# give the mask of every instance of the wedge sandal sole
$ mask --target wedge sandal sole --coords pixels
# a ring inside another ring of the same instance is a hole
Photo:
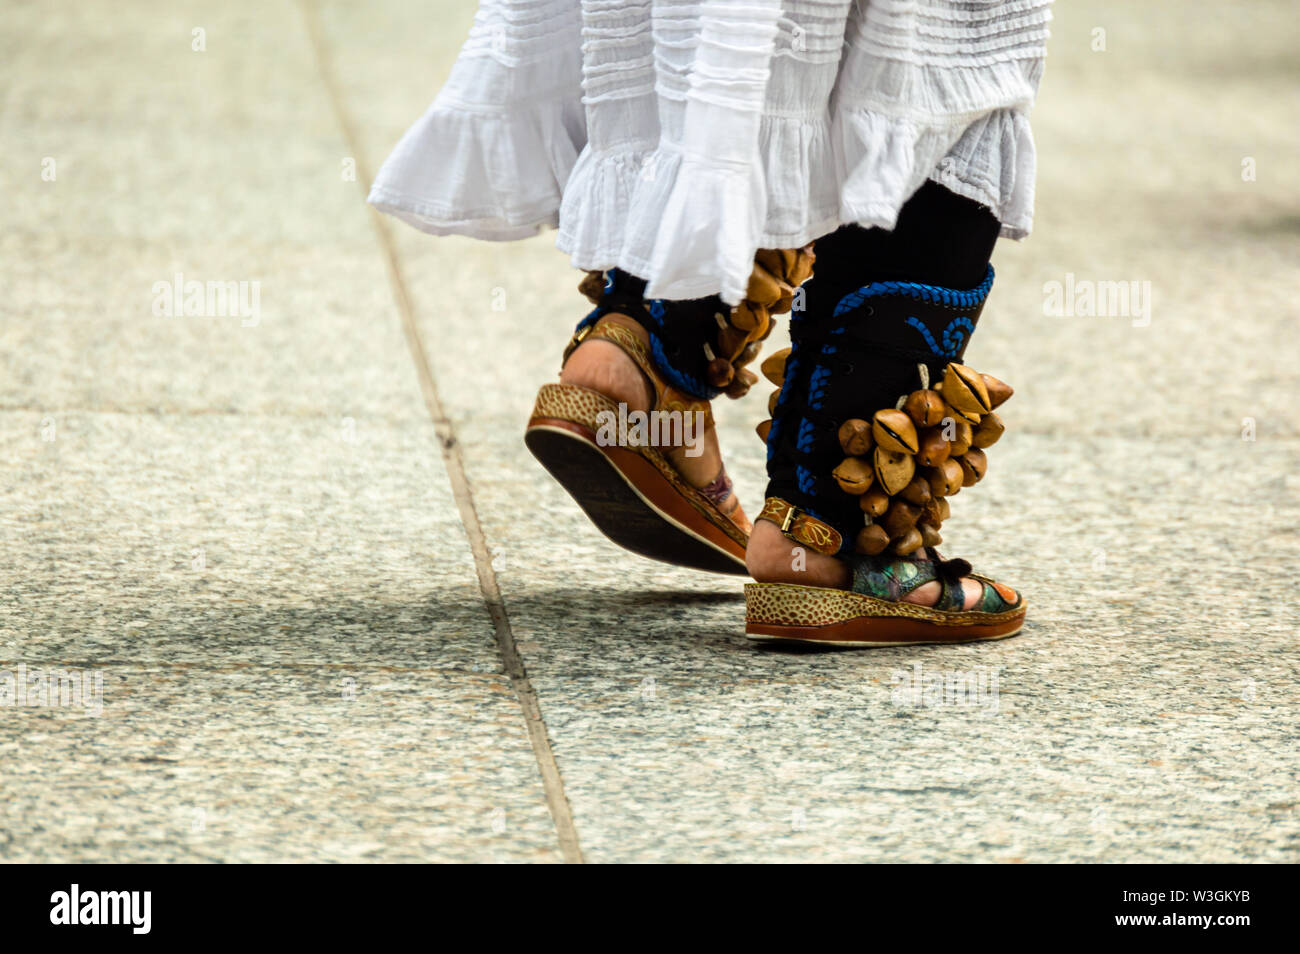
[[[1018,634],[1023,626],[1027,607],[1023,598],[1018,606],[1001,613],[942,611],[905,602],[890,602],[848,591],[798,585],[750,583],[746,585],[746,635],[753,641],[789,642],[859,648],[958,643],[1004,639]]]
[[[604,396],[569,385],[546,385],[525,431],[525,442],[531,453],[573,498],[602,533],[617,545],[653,560],[717,573],[745,574],[745,541],[748,537],[726,519],[715,507],[679,478],[673,479],[671,465],[653,449],[646,452],[617,446],[602,447],[597,443],[594,415],[586,408],[569,408],[576,397],[587,403]],[[715,519],[706,515],[712,509]]]

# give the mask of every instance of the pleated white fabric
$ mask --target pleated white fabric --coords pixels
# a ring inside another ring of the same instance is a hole
[[[484,0],[447,85],[382,166],[370,194],[372,204],[428,232],[501,240],[524,237],[545,226],[559,227],[558,244],[580,269],[619,267],[649,280],[650,297],[692,298],[720,292],[731,303],[743,297],[755,249],[799,247],[846,223],[893,228],[900,206],[929,178],[994,210],[1007,237],[1022,238],[1031,228],[1035,158],[1028,117],[1043,69],[1050,0]]]

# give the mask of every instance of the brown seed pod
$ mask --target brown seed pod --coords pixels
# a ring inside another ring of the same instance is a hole
[[[939,532],[937,527],[928,523],[919,523],[917,527],[921,534],[922,540],[922,545],[926,547],[936,547],[942,543],[942,537]]]
[[[989,398],[989,409],[996,409],[1014,394],[1012,387],[990,375],[982,374],[981,378],[986,388]]]
[[[917,427],[931,427],[940,423],[945,413],[945,403],[940,394],[933,390],[925,389],[913,391],[907,398],[903,409],[912,420]]]
[[[777,276],[790,286],[796,287],[811,277],[815,258],[812,244],[798,249],[759,249],[755,256],[755,260],[773,275]]]
[[[813,245],[810,244],[799,249],[791,250],[793,254],[793,260],[788,266],[786,272],[787,281],[793,286],[800,286],[813,274],[816,257]]]
[[[872,435],[877,445],[889,451],[912,455],[918,451],[918,437],[914,424],[905,412],[895,409],[882,409],[873,414]]]
[[[793,261],[794,250],[766,249],[758,249],[755,255],[755,262],[774,275],[786,275],[788,271],[788,263]]]
[[[768,403],[768,409],[769,415],[774,415],[777,404],[781,393],[779,389],[773,392],[769,398]]]
[[[706,374],[711,385],[715,387],[726,387],[734,377],[734,369],[729,360],[719,357],[713,359],[708,365]]]
[[[933,495],[928,481],[918,473],[899,494],[901,498],[911,504],[918,506],[923,506],[931,501]]]
[[[832,475],[841,489],[850,494],[857,495],[865,493],[871,486],[874,480],[874,476],[871,463],[863,458],[849,457],[844,460],[833,470]]]
[[[957,457],[967,452],[971,446],[973,439],[973,429],[971,425],[963,421],[955,421],[953,429],[953,439],[949,442],[950,450],[950,457]]]
[[[599,271],[588,271],[580,282],[578,290],[594,304],[599,304],[603,299],[605,280],[604,272]]]
[[[976,418],[992,409],[986,385],[979,373],[968,367],[954,362],[949,364],[945,371],[943,385],[943,395],[948,405],[962,412],[969,421],[971,414]]]
[[[899,499],[895,499],[880,522],[891,538],[896,538],[901,536],[916,525],[921,513],[920,508]]]
[[[996,443],[1004,432],[1004,424],[998,414],[991,412],[982,418],[979,424],[973,429],[972,445],[978,448],[986,448]]]
[[[740,366],[735,371],[735,376],[731,382],[726,388],[725,392],[729,398],[736,399],[743,397],[758,380],[758,376],[748,369]]]
[[[747,365],[753,362],[761,350],[761,344],[755,341],[751,341],[745,345],[733,363],[740,365]]]
[[[921,547],[923,543],[922,537],[920,531],[914,528],[908,530],[905,534],[893,541],[893,549],[896,554],[903,556],[909,555]]]
[[[923,506],[920,521],[938,528],[947,518],[949,511],[949,507],[945,498],[933,496],[929,503]]]
[[[946,411],[945,418],[949,418],[962,423],[974,424],[978,423],[980,419],[980,415],[967,413],[956,408],[951,405],[946,405]]]
[[[765,377],[779,388],[783,384],[785,373],[785,365],[791,351],[789,347],[770,354],[760,365],[760,370]]]
[[[784,293],[784,283],[761,263],[756,260],[749,279],[746,295],[746,299],[764,306],[774,303],[780,299]]]
[[[863,419],[849,419],[840,426],[838,436],[841,448],[847,455],[856,456],[865,456],[874,445],[870,424]]]
[[[772,423],[770,418],[759,423],[756,428],[756,432],[761,440],[766,444]]]
[[[926,476],[929,481],[933,495],[937,497],[945,497],[950,496],[958,492],[962,486],[963,478],[963,470],[956,460],[950,458],[936,468],[927,469]]]
[[[871,524],[858,531],[855,540],[855,551],[860,554],[875,555],[884,551],[889,543],[889,536],[879,524]]]
[[[750,342],[750,334],[736,327],[729,325],[724,328],[719,329],[717,337],[717,355],[729,361],[734,361]]]
[[[987,458],[983,450],[976,448],[971,448],[967,453],[957,459],[963,474],[962,486],[972,486],[984,477],[987,471]]]
[[[742,301],[732,309],[729,320],[730,324],[744,331],[749,332],[759,328],[767,319],[767,309],[761,304],[747,299]]]
[[[890,451],[877,445],[874,455],[875,473],[881,487],[891,496],[902,490],[911,480],[915,472],[914,458],[909,454]]]
[[[943,427],[931,427],[921,432],[919,436],[919,447],[916,457],[918,464],[928,467],[938,466],[950,457],[951,448],[949,442],[943,437]]]
[[[890,505],[891,497],[877,484],[871,487],[868,491],[859,498],[860,507],[870,517],[877,518],[883,515]]]

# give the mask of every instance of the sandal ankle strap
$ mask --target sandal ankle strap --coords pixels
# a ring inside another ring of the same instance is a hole
[[[768,497],[757,519],[765,519],[777,525],[788,538],[815,551],[832,556],[837,555],[843,547],[843,537],[834,527],[810,513],[779,497]]]

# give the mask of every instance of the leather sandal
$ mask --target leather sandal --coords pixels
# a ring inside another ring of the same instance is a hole
[[[678,391],[658,373],[647,346],[635,332],[636,322],[624,315],[610,313],[577,330],[565,358],[585,340],[605,340],[617,346],[632,359],[653,388],[651,411],[673,415],[658,418],[661,430],[669,432],[667,441],[638,443],[619,438],[619,426],[633,416],[606,395],[584,387],[560,383],[544,385],[539,392],[524,436],[527,447],[612,542],[649,558],[681,566],[726,573],[745,573],[744,553],[752,525],[735,499],[727,512],[720,507],[732,494],[732,483],[723,469],[707,487],[695,488],[678,471],[664,449],[683,446],[689,431],[700,437],[714,426],[710,403]]]
[[[723,467],[706,487],[696,487],[681,474],[665,450],[688,444],[691,431],[700,438],[714,426],[710,402],[722,394],[735,398],[745,395],[758,377],[747,368],[774,327],[776,315],[790,311],[798,286],[811,274],[813,254],[809,249],[758,251],[745,299],[732,308],[717,296],[683,301],[646,300],[644,281],[618,269],[588,273],[578,288],[597,306],[578,326],[564,354],[564,361],[586,340],[604,340],[617,346],[635,363],[652,389],[651,408],[640,421],[603,393],[575,385],[549,384],[541,388],[525,433],[525,444],[610,540],[631,551],[670,564],[725,573],[746,574],[745,551],[752,526],[736,500],[724,510],[733,486]]]

